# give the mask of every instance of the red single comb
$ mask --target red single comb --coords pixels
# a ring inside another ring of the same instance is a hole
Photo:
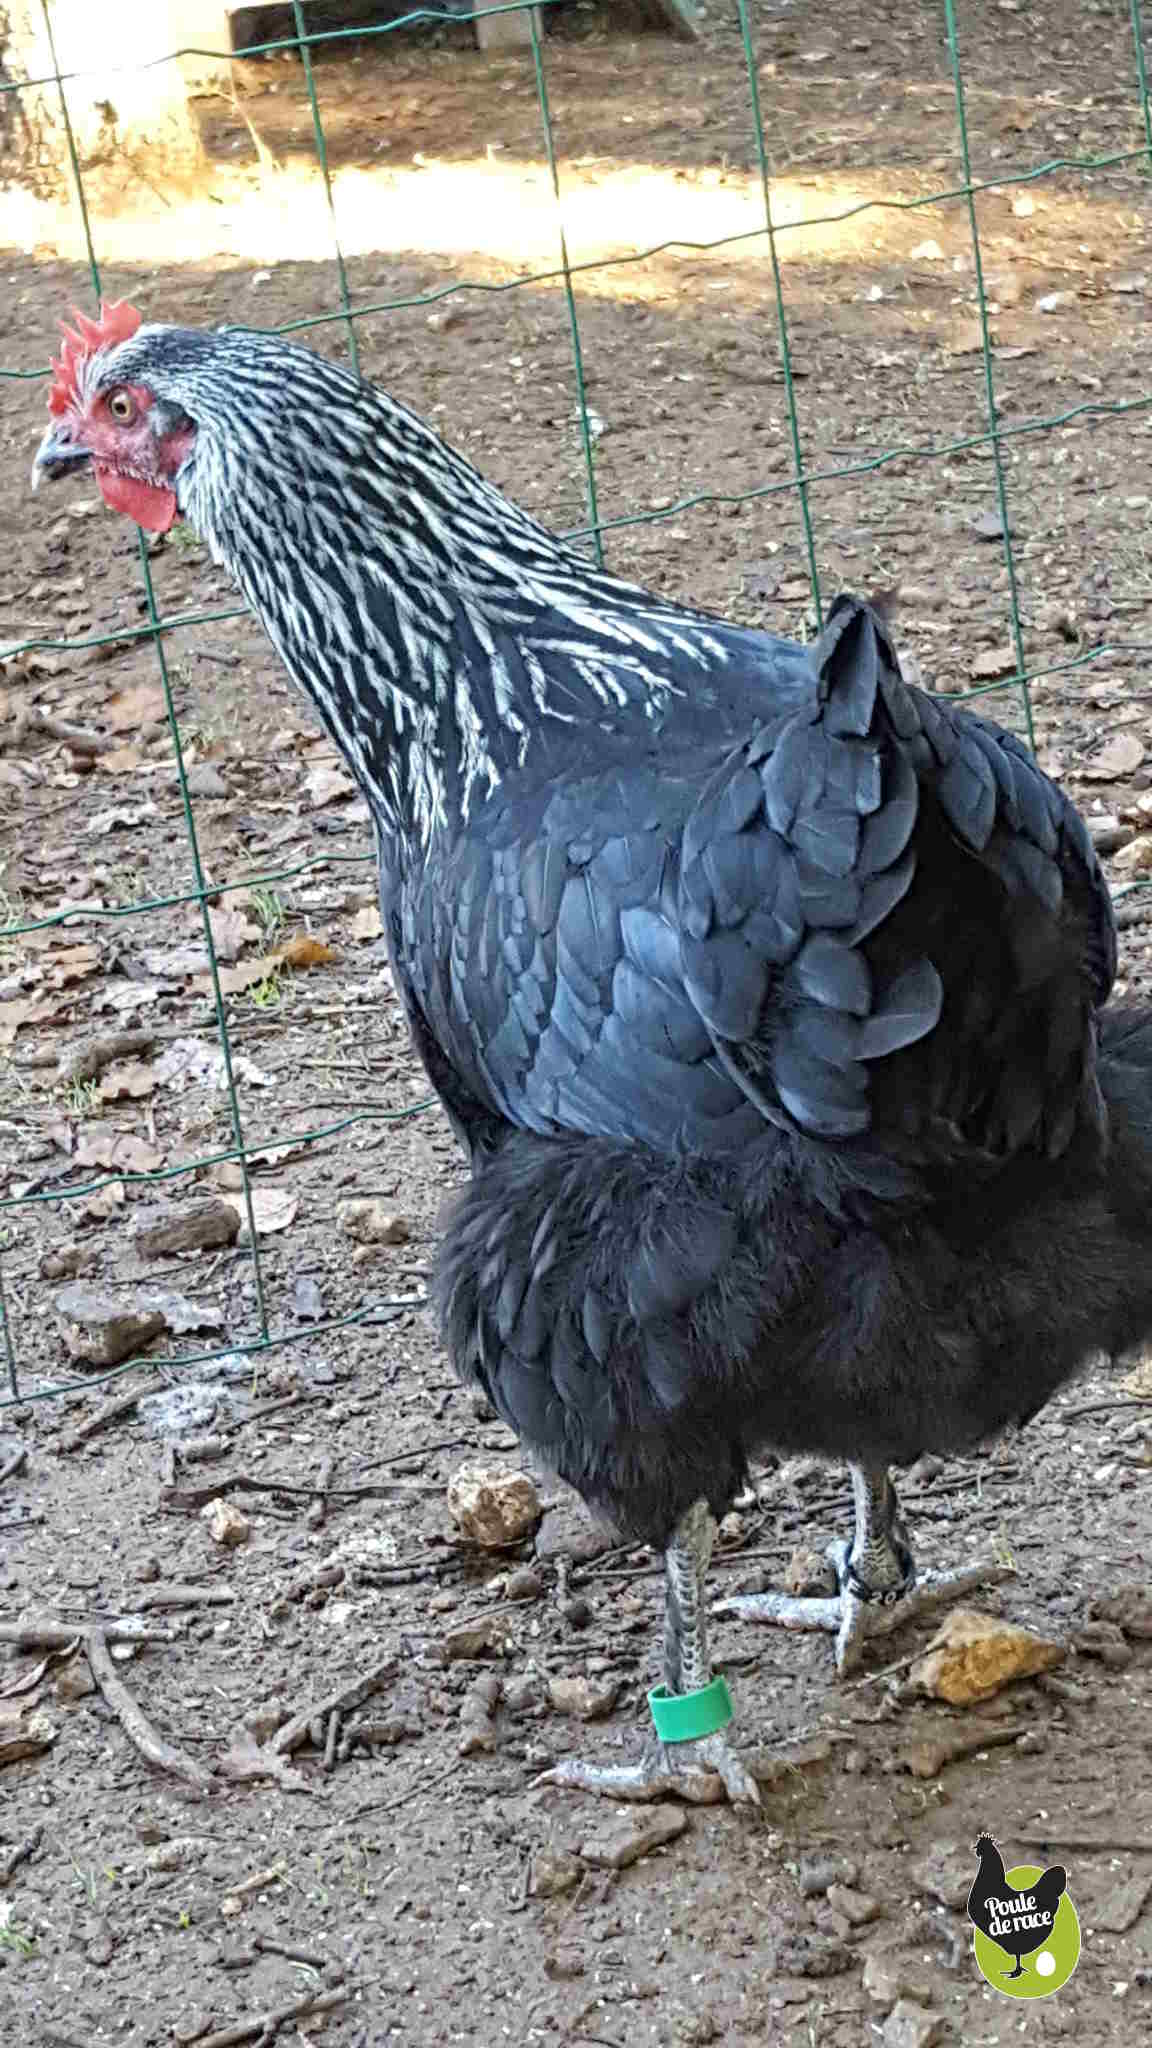
[[[134,335],[141,324],[140,312],[127,301],[102,302],[98,321],[90,319],[74,309],[75,331],[62,323],[63,341],[59,358],[54,362],[54,377],[48,400],[49,410],[56,416],[67,411],[80,399],[78,372],[81,361],[95,350],[122,342]]]

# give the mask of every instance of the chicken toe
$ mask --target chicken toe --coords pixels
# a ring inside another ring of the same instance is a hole
[[[560,1786],[626,1801],[647,1802],[676,1797],[696,1805],[718,1804],[727,1797],[733,1804],[760,1805],[760,1797],[756,1781],[721,1731],[707,1736],[673,1744],[652,1740],[636,1765],[596,1765],[577,1758],[565,1759],[536,1778],[535,1786]]]
[[[821,1630],[836,1635],[835,1659],[838,1674],[845,1677],[857,1666],[864,1644],[980,1587],[999,1583],[1012,1575],[1009,1567],[986,1560],[953,1569],[918,1572],[898,1517],[895,1491],[886,1471],[852,1468],[856,1506],[856,1532],[851,1545],[841,1539],[829,1546],[828,1555],[839,1581],[839,1593],[826,1597],[795,1597],[773,1593],[733,1596],[716,1604],[715,1613],[800,1631]]]

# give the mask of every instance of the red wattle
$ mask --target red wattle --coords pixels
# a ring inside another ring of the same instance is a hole
[[[95,467],[95,477],[105,502],[112,510],[126,515],[148,531],[158,533],[168,532],[178,516],[178,507],[175,492],[111,470]]]

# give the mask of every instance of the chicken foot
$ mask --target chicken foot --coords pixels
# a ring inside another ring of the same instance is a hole
[[[678,1796],[694,1804],[716,1804],[727,1796],[733,1803],[760,1804],[756,1782],[730,1745],[723,1727],[710,1733],[681,1740],[661,1740],[658,1735],[651,1736],[638,1763],[627,1765],[594,1765],[577,1758],[564,1760],[541,1775],[535,1783],[584,1790],[623,1800],[649,1801]],[[665,1552],[664,1692],[678,1702],[685,1696],[701,1694],[712,1682],[705,1594],[706,1579],[716,1534],[716,1523],[706,1503],[700,1500],[682,1517]]]
[[[851,1467],[856,1513],[855,1535],[851,1544],[839,1538],[827,1550],[841,1589],[837,1597],[798,1598],[772,1593],[733,1596],[717,1604],[716,1613],[797,1630],[824,1630],[836,1634],[836,1666],[841,1677],[856,1667],[865,1641],[884,1634],[978,1587],[998,1583],[1011,1575],[1009,1568],[986,1562],[958,1568],[918,1573],[899,1513],[895,1489],[886,1468]]]

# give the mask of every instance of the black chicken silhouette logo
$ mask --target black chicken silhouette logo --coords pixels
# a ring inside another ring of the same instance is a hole
[[[1009,1996],[1028,1999],[1049,1996],[1068,1982],[1080,1957],[1079,1921],[1068,1894],[1066,1867],[1020,1865],[1007,1872],[999,1849],[992,1837],[982,1833],[977,1842],[978,1870],[967,1900],[967,1913],[975,1928],[974,1951],[980,1971],[991,1986]]]

